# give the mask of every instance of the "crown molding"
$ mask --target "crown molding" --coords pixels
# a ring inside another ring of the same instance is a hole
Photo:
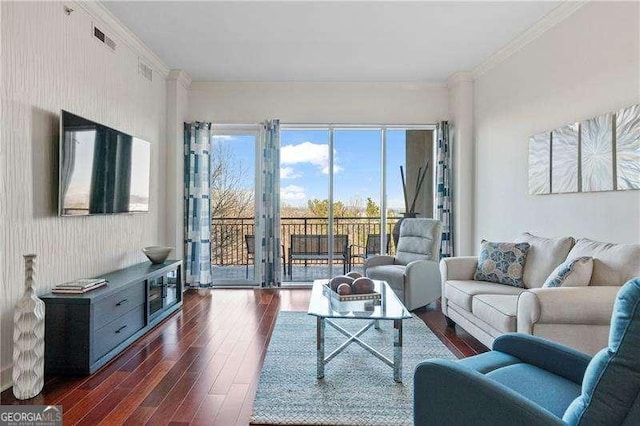
[[[589,0],[564,0],[563,3],[554,9],[512,40],[506,45],[494,53],[473,69],[471,73],[474,79],[479,77],[508,58],[534,40],[584,6]]]
[[[174,80],[181,84],[185,89],[189,89],[192,82],[192,78],[186,71],[178,69],[174,69],[169,71],[167,79],[170,80]]]
[[[99,1],[72,1],[71,3],[87,12],[92,17],[108,28],[108,30],[125,44],[138,55],[142,57],[154,70],[164,78],[167,78],[170,68],[165,64],[163,60],[159,57],[140,39],[116,17]]]
[[[472,73],[467,71],[460,71],[454,73],[447,78],[446,85],[449,89],[458,85],[462,83],[469,82],[474,82],[474,77]]]

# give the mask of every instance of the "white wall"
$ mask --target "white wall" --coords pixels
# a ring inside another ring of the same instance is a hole
[[[476,191],[475,240],[476,252],[480,239],[511,240],[523,230],[546,236],[570,235],[614,242],[629,243],[640,241],[640,191],[566,194],[562,195],[529,196],[527,183],[528,151],[528,136],[575,121],[586,119],[640,102],[640,49],[639,2],[593,2],[586,5],[506,60],[477,79],[475,84],[476,158]]]
[[[189,119],[194,120],[212,121],[218,123],[239,123],[246,124],[257,123],[270,118],[278,118],[284,123],[423,124],[433,124],[448,117],[448,93],[445,85],[398,83],[235,83],[193,82],[189,92]]]
[[[1,150],[2,215],[0,248],[3,260],[0,305],[1,334],[0,363],[3,387],[7,385],[11,376],[13,307],[23,293],[24,271],[22,254],[34,252],[38,255],[36,270],[37,294],[44,294],[55,284],[77,278],[94,276],[145,260],[140,248],[147,245],[164,242],[164,192],[160,165],[164,164],[165,110],[165,78],[156,72],[152,83],[137,75],[138,55],[117,37],[118,49],[114,54],[92,37],[91,22],[95,20],[80,6],[69,16],[64,14],[62,2],[1,2],[1,45],[0,66],[2,91]],[[56,214],[58,129],[60,108],[67,110],[150,141],[152,146],[150,214],[60,218]]]
[[[474,115],[474,85],[470,73],[455,73],[448,79],[449,97],[449,108],[451,120],[450,127],[450,142],[452,149],[452,177],[454,214],[451,219],[453,227],[454,255],[459,256],[467,256],[473,254],[474,250],[473,238],[474,212],[474,148],[474,127],[473,123]]]
[[[167,245],[175,248],[172,257],[178,259],[183,259],[184,243],[183,231],[184,227],[183,208],[184,184],[184,122],[188,121],[188,88],[191,83],[191,78],[187,73],[181,70],[171,70],[166,82],[167,98],[167,145],[166,168],[167,184],[165,188],[166,200],[166,241]]]

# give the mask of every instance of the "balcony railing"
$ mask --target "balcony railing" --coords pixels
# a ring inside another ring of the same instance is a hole
[[[255,218],[241,217],[239,218],[213,218],[212,223],[212,229],[211,233],[212,241],[211,247],[213,264],[221,266],[238,265],[245,265],[252,262],[246,243],[245,235],[255,235]],[[368,234],[381,234],[380,218],[354,217],[334,217],[333,234],[345,234],[349,236],[349,245],[353,245],[351,255],[364,254]],[[291,235],[307,235],[328,234],[328,218],[312,217],[289,217],[281,219],[281,242],[284,247],[286,256]],[[391,235],[392,230],[398,218],[387,218],[386,233]],[[389,246],[391,254],[395,249],[392,241]],[[362,262],[362,258],[354,257],[354,262]]]

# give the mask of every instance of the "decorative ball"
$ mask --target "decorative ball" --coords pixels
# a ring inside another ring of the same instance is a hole
[[[355,280],[352,284],[352,288],[355,294],[369,294],[373,292],[375,287],[373,280],[366,277],[362,277]]]
[[[354,280],[359,278],[363,277],[363,275],[355,271],[351,271],[345,275],[354,279]]]
[[[337,293],[340,295],[348,295],[352,293],[352,291],[351,286],[347,283],[341,283],[337,288]]]
[[[331,290],[336,291],[339,285],[345,283],[350,285],[354,282],[354,278],[347,276],[336,276],[330,280],[329,287],[330,285]]]

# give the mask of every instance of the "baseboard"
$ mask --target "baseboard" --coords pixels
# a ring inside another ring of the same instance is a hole
[[[0,392],[2,392],[12,387],[12,364],[8,365],[10,366],[3,367],[0,371]]]

